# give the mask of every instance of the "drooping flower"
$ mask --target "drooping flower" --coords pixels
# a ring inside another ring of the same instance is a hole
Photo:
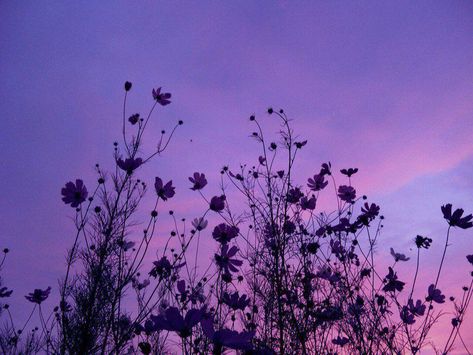
[[[409,310],[407,306],[403,306],[400,312],[400,317],[403,322],[408,325],[414,324],[416,321],[413,314],[409,312]]]
[[[164,312],[164,313],[156,316],[151,314],[150,318],[153,322],[156,330],[164,330],[173,331],[177,333],[180,337],[184,338],[192,335],[192,328],[198,324],[201,321],[205,314],[205,307],[200,309],[191,309],[187,312],[185,317],[182,316],[179,311],[176,307],[168,307]]]
[[[394,248],[390,248],[390,252],[391,254],[395,260],[395,262],[402,261],[406,261],[410,260],[410,258],[405,256],[405,255],[400,253],[396,253],[393,249]]]
[[[314,191],[319,191],[326,187],[328,185],[328,181],[325,181],[324,175],[320,174],[317,174],[312,177],[308,179],[308,184],[307,184],[310,189]]]
[[[10,297],[13,291],[14,290],[8,290],[7,287],[1,287],[0,290],[0,298],[3,298]]]
[[[286,201],[289,203],[295,203],[299,202],[299,199],[304,196],[303,194],[298,187],[291,189],[287,192],[286,197]]]
[[[223,210],[225,206],[225,202],[226,198],[225,195],[220,195],[222,196],[215,196],[211,198],[210,204],[209,208],[214,211],[217,212],[219,212]]]
[[[201,231],[207,227],[208,223],[209,222],[202,217],[199,218],[195,218],[192,222],[192,226],[198,231]]]
[[[212,235],[214,239],[218,242],[222,244],[225,244],[229,242],[238,235],[239,231],[238,227],[228,225],[224,223],[217,225],[214,229]]]
[[[302,209],[305,210],[314,210],[316,206],[316,200],[315,196],[313,196],[309,199],[305,196],[301,198],[300,203]]]
[[[171,93],[161,93],[161,87],[157,88],[159,89],[153,89],[152,92],[153,99],[163,106],[170,104],[171,102],[169,99],[172,97]]]
[[[85,201],[88,195],[88,192],[82,180],[76,179],[76,183],[70,182],[66,183],[65,187],[61,191],[62,196],[63,194],[62,200],[65,204],[69,204],[74,208],[78,207],[81,203]]]
[[[408,307],[410,312],[415,315],[420,316],[424,315],[424,314],[426,307],[422,302],[421,300],[417,300],[415,305],[414,306],[413,299],[409,299],[408,303]]]
[[[338,345],[342,347],[348,343],[349,341],[349,339],[345,337],[336,336],[338,337],[331,340],[334,345]]]
[[[127,158],[124,160],[120,158],[117,160],[117,164],[119,168],[125,171],[130,176],[133,172],[135,170],[142,165],[142,159],[140,158],[135,158],[129,157],[131,158]]]
[[[238,291],[235,292],[231,294],[230,294],[226,292],[223,294],[222,301],[232,309],[235,311],[238,310],[242,310],[242,311],[249,305],[250,301],[251,300],[247,298],[247,295],[244,295],[240,296],[238,292]]]
[[[48,289],[43,290],[39,289],[35,289],[34,292],[30,293],[26,296],[25,297],[29,302],[40,304],[47,299],[50,293],[51,289],[51,287],[46,288]]]
[[[442,294],[440,289],[436,289],[434,284],[431,284],[428,289],[428,295],[426,298],[427,301],[433,301],[440,304],[445,302],[445,295]]]
[[[189,180],[192,184],[193,182],[193,188],[192,186],[191,190],[195,190],[194,191],[203,189],[207,184],[207,180],[206,179],[205,174],[196,172],[193,175],[193,177],[189,177]]]
[[[356,190],[351,186],[341,185],[343,186],[339,186],[338,191],[338,195],[340,198],[342,200],[349,203],[353,202],[353,201],[356,197]]]
[[[161,178],[157,177],[155,179],[155,189],[158,196],[165,202],[168,198],[172,198],[175,194],[175,187],[172,186],[172,180],[164,184]]]
[[[347,169],[341,169],[340,172],[345,175],[349,177],[350,177],[358,172],[358,168],[351,168]]]
[[[473,227],[473,221],[472,223],[473,216],[472,214],[462,217],[464,210],[460,208],[455,210],[452,215],[452,204],[447,204],[441,207],[442,212],[444,217],[449,223],[449,225],[455,227],[455,226],[463,229],[467,229]]]
[[[385,286],[383,287],[383,291],[388,292],[388,291],[393,292],[397,291],[401,292],[403,290],[405,283],[401,281],[399,281],[397,275],[391,267],[389,267],[389,271],[385,278],[386,282]]]
[[[201,320],[201,324],[204,335],[211,340],[214,345],[218,347],[226,347],[231,349],[240,350],[250,350],[252,347],[251,341],[255,335],[255,331],[247,331],[239,332],[227,329],[222,329],[215,331],[213,324],[213,320],[209,318]]]
[[[243,261],[233,258],[239,250],[237,246],[233,246],[229,249],[228,244],[223,244],[221,250],[221,254],[215,254],[215,261],[217,265],[220,269],[224,270],[225,273],[230,274],[230,272],[238,272],[238,267],[242,265]]]

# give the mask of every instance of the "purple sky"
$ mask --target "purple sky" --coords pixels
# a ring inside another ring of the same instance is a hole
[[[392,246],[413,256],[412,240],[417,233],[431,236],[435,244],[429,256],[437,264],[446,227],[439,206],[448,202],[473,213],[473,3],[469,1],[437,2],[398,1],[383,5],[381,1],[347,2],[276,2],[272,1],[204,2],[73,2],[1,1],[0,6],[0,111],[2,118],[0,146],[2,154],[0,216],[0,247],[8,246],[12,250],[5,272],[5,282],[15,290],[15,301],[20,307],[22,295],[37,287],[54,286],[63,269],[65,247],[71,243],[70,210],[61,203],[59,191],[66,181],[80,177],[92,183],[94,162],[110,166],[113,141],[119,139],[123,84],[126,79],[135,83],[130,98],[130,111],[145,113],[151,105],[151,88],[161,86],[173,93],[173,103],[157,114],[152,128],[157,136],[162,127],[168,129],[179,119],[186,121],[167,153],[145,169],[150,179],[155,175],[173,179],[179,190],[172,208],[192,217],[193,196],[188,191],[187,176],[197,170],[205,171],[213,183],[217,183],[219,167],[253,161],[257,155],[256,146],[247,138],[252,129],[248,116],[254,113],[263,117],[267,106],[282,107],[294,120],[294,128],[309,141],[298,162],[299,176],[303,179],[316,172],[322,162],[330,160],[336,168],[356,166],[361,169],[354,182],[359,192],[380,203],[387,220],[379,253],[387,253]],[[440,284],[461,286],[469,279],[465,255],[473,252],[473,233],[455,231],[446,261],[456,269],[455,274],[444,273]],[[473,329],[471,313],[462,333]],[[156,142],[149,131],[149,148]],[[458,294],[458,287],[450,288],[451,294]]]

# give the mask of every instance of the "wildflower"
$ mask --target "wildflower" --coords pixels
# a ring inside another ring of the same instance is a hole
[[[314,191],[319,191],[326,187],[328,185],[328,181],[325,181],[324,177],[325,176],[321,174],[317,174],[312,177],[308,179],[308,184],[307,184],[310,189]]]
[[[247,331],[239,332],[227,329],[221,329],[215,332],[213,325],[213,320],[209,318],[210,319],[202,319],[201,324],[204,335],[212,341],[216,347],[225,347],[237,350],[250,350],[252,347],[251,341],[255,335],[255,331]]]
[[[471,263],[473,266],[473,254],[471,255],[467,255],[466,257],[469,263]]]
[[[212,234],[213,238],[218,242],[222,244],[226,244],[227,243],[237,236],[239,232],[238,228],[234,226],[230,226],[224,223],[222,223],[215,227]]]
[[[432,242],[432,239],[427,237],[422,237],[424,236],[417,235],[415,241],[417,248],[423,248],[428,249],[430,246]]]
[[[1,287],[0,290],[0,298],[3,298],[10,297],[13,291],[14,290],[8,290],[7,287]]]
[[[353,187],[344,185],[338,187],[338,195],[340,198],[342,200],[349,203],[353,202],[353,201],[356,197],[356,191]]]
[[[433,301],[440,304],[445,302],[445,296],[443,295],[442,294],[440,289],[436,289],[434,284],[431,284],[428,289],[428,295],[426,298],[426,300],[431,302]]]
[[[311,254],[316,254],[318,250],[320,247],[319,243],[315,242],[312,242],[307,244],[307,251]]]
[[[358,168],[350,168],[348,169],[341,169],[340,172],[345,175],[349,177],[350,177],[356,173],[358,172]]]
[[[187,312],[185,317],[182,316],[179,311],[176,307],[168,307],[164,312],[164,313],[156,316],[151,314],[150,318],[153,322],[156,329],[159,330],[164,330],[173,331],[177,333],[180,337],[184,338],[192,335],[192,328],[196,325],[201,321],[205,314],[205,308],[197,309],[191,309]]]
[[[284,233],[289,234],[293,234],[296,230],[296,226],[293,222],[289,221],[285,221],[283,225],[283,229]]]
[[[193,175],[193,177],[189,177],[189,180],[192,184],[193,182],[193,188],[192,186],[191,190],[195,190],[194,191],[203,189],[207,184],[207,180],[206,179],[205,174],[196,172]]]
[[[349,338],[337,336],[337,338],[332,339],[332,343],[336,345],[338,345],[342,347],[348,343],[349,342]]]
[[[161,93],[161,87],[157,88],[159,89],[153,89],[152,92],[153,99],[163,106],[170,104],[172,102],[168,99],[172,98],[170,93]]]
[[[315,196],[313,196],[309,199],[305,196],[301,198],[300,203],[302,209],[305,210],[314,210],[316,206],[316,200]]]
[[[408,303],[408,307],[410,312],[415,315],[420,316],[424,315],[424,314],[426,307],[422,302],[421,300],[417,300],[415,306],[412,299],[409,299]]]
[[[379,213],[380,207],[373,203],[370,205],[366,202],[362,208],[361,209],[362,213],[368,218],[370,219],[374,219]]]
[[[327,163],[323,163],[321,166],[320,175],[324,176],[325,175],[331,175],[331,163],[329,162]]]
[[[148,274],[156,278],[159,276],[161,278],[166,278],[170,276],[173,268],[170,262],[165,255],[160,260],[156,261],[153,262],[154,266],[152,270]],[[176,265],[175,264],[174,269],[177,269],[185,265],[185,263],[181,263],[181,264]]]
[[[74,208],[78,207],[81,203],[85,201],[88,195],[88,192],[82,180],[76,179],[76,183],[70,182],[66,183],[65,187],[61,191],[62,196],[63,194],[62,200],[65,204],[69,204]]]
[[[197,231],[201,231],[207,227],[208,223],[209,222],[202,217],[201,217],[193,220],[192,225]]]
[[[307,144],[307,140],[305,140],[301,142],[296,142],[293,144],[297,147],[296,148],[300,149],[306,145]]]
[[[302,196],[303,198],[303,193],[301,192],[299,188],[295,187],[297,188],[290,189],[287,194],[286,197],[286,201],[289,203],[297,203]]]
[[[219,212],[223,210],[225,206],[225,202],[226,198],[225,195],[220,195],[222,196],[215,196],[211,198],[210,204],[209,208],[214,211],[217,212]]]
[[[224,294],[222,298],[222,301],[232,309],[235,311],[238,310],[242,310],[242,311],[249,305],[250,301],[251,300],[247,298],[247,295],[242,295],[241,298],[237,290],[236,292],[232,293],[231,295],[226,292]]]
[[[452,213],[452,204],[447,204],[441,207],[442,212],[444,217],[449,223],[449,225],[454,227],[456,226],[465,229],[471,228],[473,225],[472,218],[473,220],[473,215],[470,214],[462,218],[464,211],[463,209],[457,209]]]
[[[124,241],[122,245],[123,250],[126,251],[127,251],[133,248],[135,244],[135,242],[131,241]]]
[[[383,291],[387,292],[390,291],[392,292],[399,291],[399,292],[403,290],[405,283],[401,281],[399,281],[396,272],[395,274],[393,270],[390,266],[389,268],[389,272],[387,276],[385,278],[386,284],[383,288]]]
[[[126,81],[124,85],[125,91],[130,91],[132,86],[132,83],[128,81]]]
[[[231,270],[231,272],[238,272],[238,267],[242,265],[243,261],[235,259],[231,257],[235,256],[239,249],[235,245],[229,249],[228,244],[222,245],[220,256],[219,254],[215,254],[215,261],[218,267],[223,270],[229,275]]]
[[[164,185],[162,179],[156,176],[155,181],[155,187],[157,195],[165,202],[168,198],[172,198],[175,194],[175,187],[172,186],[172,180],[168,182]]]
[[[140,115],[138,113],[131,115],[128,119],[128,120],[132,125],[136,125],[134,124],[138,123],[139,119],[140,119]]]
[[[124,160],[123,161],[120,157],[117,161],[117,164],[119,168],[125,171],[130,176],[133,172],[135,170],[140,166],[142,165],[142,159],[140,158],[133,158],[131,157]]]
[[[409,310],[407,306],[403,306],[400,313],[400,317],[403,322],[408,325],[410,325],[414,323],[416,321],[413,314],[409,312]]]
[[[258,160],[260,165],[263,165],[264,167],[266,159],[262,156],[259,156]]]
[[[26,296],[25,297],[29,302],[40,304],[47,299],[50,293],[51,289],[51,287],[46,288],[48,289],[43,290],[39,289],[35,289],[34,292],[30,293]]]
[[[395,262],[402,261],[407,261],[411,258],[405,256],[405,255],[400,253],[396,253],[393,249],[394,248],[390,248],[390,252],[393,257],[395,260]]]

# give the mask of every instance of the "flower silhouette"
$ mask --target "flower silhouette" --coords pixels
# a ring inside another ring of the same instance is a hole
[[[51,287],[46,288],[48,289],[43,290],[39,289],[35,289],[34,292],[30,293],[26,296],[25,297],[29,302],[40,304],[47,299],[50,293],[51,289]]]
[[[163,183],[162,179],[156,176],[155,181],[155,189],[158,196],[165,202],[168,198],[172,198],[175,194],[175,187],[172,186],[172,180],[163,185]]]
[[[353,202],[353,201],[356,197],[356,191],[353,187],[344,185],[338,187],[338,195],[340,198],[342,200],[349,203]]]
[[[302,209],[305,210],[314,210],[316,206],[316,200],[315,196],[310,197],[309,199],[305,196],[301,198],[300,203]]]
[[[386,284],[383,288],[383,291],[388,292],[402,291],[405,284],[404,282],[398,280],[397,274],[395,273],[391,267],[389,267],[389,271],[385,278]]]
[[[0,290],[0,298],[3,298],[10,297],[13,292],[13,290],[8,290],[7,287],[1,287]]]
[[[328,181],[325,181],[324,175],[320,174],[317,174],[312,177],[314,178],[310,178],[309,177],[307,186],[312,190],[315,191],[319,191],[326,187],[328,185]]]
[[[119,168],[125,171],[130,176],[133,172],[135,170],[140,166],[142,165],[142,159],[140,158],[131,158],[131,157],[124,160],[120,158],[117,160],[117,164]]]
[[[225,206],[225,201],[226,197],[223,195],[221,196],[216,196],[212,197],[210,203],[209,208],[214,211],[217,212],[219,212],[223,210]]]
[[[434,284],[431,284],[428,289],[428,295],[426,298],[427,301],[433,301],[440,304],[445,302],[445,295],[442,294],[440,289],[436,289]]]
[[[201,231],[207,227],[208,223],[209,222],[202,217],[199,218],[195,218],[192,222],[192,226],[198,231]]]
[[[237,246],[233,246],[229,249],[228,244],[223,244],[221,250],[221,254],[215,254],[215,259],[217,266],[221,269],[225,271],[225,273],[230,274],[230,272],[238,272],[238,267],[242,265],[243,261],[233,258],[239,250]]]
[[[222,298],[222,301],[232,309],[236,311],[237,310],[243,310],[249,305],[250,301],[245,294],[240,297],[238,291],[237,291],[231,294],[225,292]]]
[[[467,229],[473,226],[472,218],[473,220],[473,215],[470,214],[462,218],[464,211],[463,209],[457,209],[452,213],[452,204],[447,204],[441,207],[442,212],[444,217],[449,223],[449,225],[455,227],[455,226],[463,229]]]
[[[198,324],[202,319],[205,314],[205,308],[199,309],[191,309],[187,312],[184,318],[176,307],[170,307],[165,310],[164,313],[156,316],[151,314],[150,318],[154,324],[155,330],[164,330],[173,331],[177,333],[180,337],[184,338],[190,336],[192,333],[192,328]]]
[[[410,258],[405,256],[405,255],[400,253],[396,253],[393,249],[394,248],[390,248],[390,252],[393,257],[394,258],[396,262],[401,261],[406,261],[410,260]]]
[[[69,204],[74,208],[78,207],[81,203],[85,201],[88,195],[88,192],[82,180],[76,178],[76,183],[70,182],[66,183],[65,187],[60,191],[63,196],[62,200],[65,204]]]
[[[189,177],[189,180],[192,184],[193,182],[193,187],[190,189],[194,190],[194,191],[203,189],[207,184],[207,180],[206,179],[205,174],[196,172],[193,175],[193,177]]]
[[[214,239],[218,242],[222,244],[226,244],[227,243],[237,236],[239,232],[238,228],[234,226],[230,226],[224,223],[222,223],[215,227],[213,232],[212,235]]]
[[[161,93],[161,87],[157,88],[159,89],[153,89],[152,92],[153,99],[163,106],[165,106],[171,103],[172,102],[168,99],[172,98],[170,93]]]
[[[358,168],[351,168],[347,169],[341,169],[340,171],[342,174],[347,176],[350,177],[358,172]]]
[[[252,348],[251,341],[255,335],[255,331],[247,331],[239,332],[227,329],[221,329],[215,332],[213,325],[213,319],[203,319],[201,322],[202,329],[205,336],[211,340],[215,345],[221,347],[225,347],[237,350],[248,350]]]

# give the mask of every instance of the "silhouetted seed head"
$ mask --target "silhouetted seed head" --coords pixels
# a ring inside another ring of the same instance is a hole
[[[155,210],[154,210],[151,212],[151,216],[155,218],[156,216],[157,218],[158,212]]]
[[[105,182],[103,178],[99,178],[98,181],[99,184],[103,184]]]
[[[100,213],[101,212],[101,208],[98,206],[97,205],[94,209],[95,213]]]
[[[3,251],[3,253],[7,254],[9,251],[9,249],[8,248],[4,248]]]
[[[128,81],[126,81],[124,85],[125,91],[127,91],[127,92],[131,90],[132,86],[132,83]]]
[[[179,120],[178,123],[179,125],[183,125],[184,122],[181,120]]]
[[[272,114],[274,112],[273,109],[274,108],[268,108],[267,112],[269,113],[267,114]]]
[[[250,116],[250,121],[254,121],[255,120],[255,116],[253,115]]]

